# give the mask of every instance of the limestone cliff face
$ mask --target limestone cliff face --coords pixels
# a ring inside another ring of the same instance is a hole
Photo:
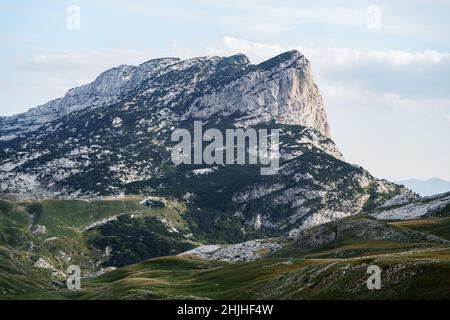
[[[0,134],[13,138],[19,134],[39,129],[43,125],[75,111],[87,108],[94,108],[123,101],[133,94],[142,94],[142,98],[155,92],[165,92],[165,96],[159,97],[159,104],[163,107],[169,104],[173,108],[185,103],[186,98],[192,93],[200,96],[196,99],[192,99],[189,109],[180,115],[184,117],[193,117],[205,119],[217,114],[223,117],[233,114],[238,115],[237,125],[249,126],[274,120],[278,123],[302,125],[316,129],[324,135],[330,138],[330,132],[326,114],[318,87],[314,82],[309,61],[299,51],[292,51],[278,56],[258,65],[251,65],[247,57],[240,55],[228,57],[196,58],[182,61],[176,58],[165,58],[151,60],[136,67],[124,65],[105,71],[94,82],[69,90],[63,98],[56,99],[16,116],[0,118]],[[199,86],[204,80],[209,80],[209,86],[202,92]],[[180,74],[188,75],[180,82],[170,82]]]
[[[250,126],[273,120],[277,123],[286,124],[298,124],[316,129],[324,135],[330,138],[330,131],[327,117],[319,90],[313,79],[310,62],[299,51],[291,51],[276,57],[252,68],[246,74],[225,86],[217,92],[203,96],[195,101],[192,107],[186,115],[206,119],[216,114],[225,117],[231,114],[239,114],[237,125]]]

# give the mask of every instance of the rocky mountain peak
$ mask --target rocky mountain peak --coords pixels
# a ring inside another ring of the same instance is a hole
[[[246,57],[242,55],[235,56],[224,59],[220,63],[226,63],[230,61],[240,61],[240,68],[228,69],[235,72],[233,77],[214,92],[203,96],[192,103],[191,107],[184,116],[205,119],[214,116],[224,117],[234,113],[237,117],[236,124],[244,127],[272,121],[284,124],[298,124],[316,129],[326,136],[330,137],[330,130],[321,95],[318,88],[313,79],[309,61],[298,51],[294,50],[282,54],[257,65],[249,65]]]
[[[128,89],[127,83],[129,83],[132,79],[133,74],[137,68],[137,67],[126,65],[122,65],[106,71],[101,74],[95,79],[93,83],[85,85],[69,90],[66,94],[66,96],[72,96],[70,97],[86,95],[107,96],[112,96],[120,94],[124,90]]]
[[[310,64],[308,59],[298,50],[292,50],[278,55],[270,59],[259,64],[260,68],[270,69],[276,67],[283,67],[290,66],[288,67],[306,68],[310,68]]]
[[[144,99],[148,99],[148,93],[152,91],[167,97],[158,97],[158,101],[175,106],[181,112],[180,117],[206,118],[213,115],[226,116],[233,113],[237,116],[236,124],[246,126],[272,121],[288,124],[299,124],[317,129],[326,136],[330,137],[329,127],[319,91],[313,80],[309,61],[298,51],[294,50],[282,54],[257,65],[252,65],[246,55],[238,54],[227,57],[201,57],[184,60],[176,58],[160,58],[150,60],[138,66],[122,65],[103,72],[91,83],[69,90],[64,97],[49,102],[17,116],[2,118],[0,131],[4,136],[12,137],[38,129],[43,125],[75,111],[89,107],[94,108],[126,100],[132,94],[140,95]],[[181,95],[193,97],[185,102],[191,103],[181,108],[175,100]]]
[[[299,51],[289,51],[259,64],[252,64],[245,55],[239,54],[228,57],[203,57],[184,60],[173,58],[154,59],[137,66],[122,65],[104,72],[93,83],[70,90],[65,96],[18,116],[0,120],[0,193],[16,193],[41,197],[95,198],[126,193],[161,195],[177,198],[198,207],[222,212],[258,229],[289,231],[293,228],[301,229],[372,209],[403,191],[401,187],[375,178],[361,168],[344,162],[338,149],[331,139],[327,117],[319,90],[313,79],[309,61]],[[280,170],[276,176],[261,176],[258,166],[206,166],[201,168],[174,166],[169,155],[173,146],[170,137],[174,128],[190,128],[194,120],[203,120],[205,125],[217,128],[248,127],[276,128],[280,130]]]

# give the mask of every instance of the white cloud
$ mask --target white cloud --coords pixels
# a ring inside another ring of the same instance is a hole
[[[280,44],[270,44],[250,41],[228,36],[223,38],[220,46],[207,48],[200,54],[219,55],[230,55],[239,52],[246,54],[255,63],[261,62],[276,55],[289,50],[297,49],[306,55],[313,65],[313,72],[319,84],[343,84],[347,87],[360,86],[377,93],[386,93],[419,98],[450,98],[450,54],[431,50],[413,52],[397,50],[381,50],[364,51],[347,48],[313,48],[296,45],[285,46]]]
[[[89,78],[91,79],[107,69],[123,64],[137,65],[150,59],[153,55],[148,52],[125,49],[119,49],[107,52],[102,51],[75,52],[58,54],[44,54],[38,55],[28,60],[19,60],[15,62],[16,67],[23,71],[37,71],[63,79],[67,79],[67,74],[85,79]]]
[[[247,15],[224,16],[219,18],[217,22],[225,27],[234,26],[245,32],[255,35],[260,32],[264,32],[267,35],[279,35],[285,32],[292,31],[304,24],[316,24],[360,27],[365,25],[365,10],[344,10],[342,9],[330,10],[324,7],[312,8],[298,8],[286,9],[275,8],[267,10],[267,8],[262,12],[253,12]]]
[[[308,48],[301,45],[291,45],[287,46],[279,44],[272,44],[250,41],[228,36],[224,36],[222,40],[221,46],[217,48],[207,48],[207,52],[211,54],[227,55],[239,52],[246,54],[255,62],[257,63],[289,50],[296,49],[306,54],[308,58],[321,65],[328,65],[336,67],[354,67],[361,64],[374,63],[378,63],[387,64],[393,67],[408,67],[420,65],[429,66],[450,62],[450,54],[432,50],[416,52],[411,52],[398,50],[376,51],[360,51],[348,48]]]
[[[430,23],[429,1],[417,0],[403,0],[397,1],[379,0],[375,2],[368,0],[350,0],[333,2],[321,0],[312,1],[292,0],[195,0],[190,3],[183,1],[164,2],[137,0],[131,1],[125,5],[120,0],[96,0],[107,7],[113,7],[120,6],[122,10],[145,15],[152,17],[163,18],[167,21],[187,21],[195,23],[205,23],[223,28],[244,37],[249,36],[269,36],[284,37],[286,32],[303,31],[306,27],[313,34],[319,34],[326,28],[325,34],[331,33],[333,29],[345,29],[351,32],[367,31],[367,23],[369,16],[367,9],[374,5],[381,9],[381,28],[377,32],[387,36],[402,36],[419,38],[427,40],[431,37],[439,41],[449,35],[447,20],[442,21],[436,20]],[[432,6],[442,11],[448,10],[447,0],[434,0]]]
[[[366,16],[366,6],[345,6],[341,4],[319,3],[322,1],[317,1],[313,4],[302,1],[288,1],[248,0],[244,1],[238,0],[198,0],[195,2],[212,7],[213,7],[219,12],[224,12],[214,16],[214,22],[225,27],[239,30],[243,32],[255,34],[262,31],[266,35],[277,35],[287,31],[291,31],[303,24],[316,24],[358,27],[365,26]]]
[[[450,113],[444,113],[444,119],[448,121],[449,123],[450,121]]]

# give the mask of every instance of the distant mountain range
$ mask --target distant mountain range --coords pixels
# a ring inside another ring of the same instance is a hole
[[[401,184],[409,188],[423,196],[426,196],[435,194],[444,193],[450,191],[450,182],[436,177],[426,180],[410,179],[401,181],[397,181],[398,184]]]

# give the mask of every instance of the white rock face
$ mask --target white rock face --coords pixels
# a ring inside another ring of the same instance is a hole
[[[53,270],[54,268],[52,264],[42,257],[35,261],[36,262],[32,265],[36,268],[45,269],[49,269]]]
[[[400,207],[396,207],[392,208],[392,204],[390,207],[382,206],[378,208],[375,212],[371,214],[374,218],[385,220],[408,220],[420,218],[426,215],[432,215],[437,213],[450,205],[450,193],[443,194],[429,197],[425,197],[417,199],[413,199],[406,203],[404,199],[397,199],[397,203],[401,203]]]
[[[21,114],[9,117],[0,117],[0,132],[14,131],[15,134],[7,136],[4,140],[8,140],[14,138],[18,134],[39,129],[42,125],[75,111],[84,109],[88,107],[97,107],[117,102],[121,96],[134,89],[145,79],[155,75],[160,71],[175,63],[179,62],[179,59],[171,58],[151,60],[137,67],[133,66],[123,65],[117,67],[106,71],[97,77],[94,82],[69,90],[63,98],[56,99]]]
[[[192,173],[195,175],[203,175],[211,173],[217,170],[216,166],[211,168],[207,168],[199,169],[192,170]]]
[[[306,218],[300,227],[290,230],[288,234],[289,238],[296,238],[301,231],[307,229],[311,228],[315,226],[323,224],[340,219],[347,217],[352,215],[354,213],[348,212],[343,212],[327,210],[323,210],[316,212]]]
[[[72,259],[72,257],[68,254],[60,250],[59,250],[58,254],[54,257],[60,261],[67,263],[69,263]]]
[[[120,216],[127,215],[127,213],[122,213],[117,215],[116,215],[95,221],[95,222],[89,225],[84,227],[81,231],[84,232],[92,229],[106,224],[113,221],[116,221]]]
[[[255,230],[259,230],[261,228],[262,224],[261,220],[261,216],[262,215],[258,214],[255,219],[254,225],[253,226]]]
[[[265,239],[263,240],[253,240],[242,243],[230,245],[209,245],[201,246],[186,252],[179,254],[179,256],[184,255],[194,255],[203,258],[203,259],[214,260],[229,262],[233,263],[249,261],[253,261],[262,258],[264,255],[275,252],[281,249],[282,245],[280,241],[276,239]]]
[[[236,203],[241,203],[246,201],[251,200],[259,199],[275,191],[282,189],[284,186],[280,184],[270,185],[271,184],[264,185],[251,185],[242,191],[238,193],[234,194],[232,200]]]
[[[243,114],[238,120],[237,125],[249,126],[273,120],[277,123],[290,124],[297,124],[314,128],[327,137],[330,137],[330,131],[322,99],[317,86],[314,82],[309,61],[298,50],[286,53],[285,61],[268,68],[258,68],[224,87],[221,91],[208,95],[203,96],[194,102],[184,118],[191,117],[206,119],[217,114],[224,116],[238,111]]]
[[[117,117],[113,119],[112,126],[116,128],[121,127],[123,123],[123,120],[119,117]]]
[[[106,163],[115,185],[100,184],[112,194],[120,192],[120,185],[149,179],[158,174],[159,169],[153,165],[152,155],[141,161],[129,162],[136,154],[120,154],[121,150],[111,148],[109,144],[98,143],[107,140],[112,136],[126,134],[125,118],[122,114],[113,116],[108,122],[109,127],[100,129],[97,124],[95,131],[79,133],[79,128],[90,124],[104,114],[95,114],[95,110],[119,105],[124,112],[133,112],[137,109],[152,109],[151,117],[143,117],[131,125],[138,130],[132,134],[144,137],[178,126],[180,119],[188,117],[200,118],[209,121],[208,117],[225,118],[233,114],[233,126],[248,126],[267,121],[308,126],[304,128],[304,138],[296,143],[300,147],[290,153],[281,154],[284,160],[300,155],[306,149],[317,148],[337,158],[342,158],[335,144],[329,138],[329,128],[319,91],[313,80],[309,61],[297,51],[291,51],[257,65],[251,65],[247,57],[240,55],[229,57],[196,58],[183,61],[175,58],[155,59],[136,67],[123,65],[104,72],[92,83],[69,90],[65,97],[51,101],[20,115],[0,118],[0,136],[2,141],[14,144],[15,138],[26,133],[31,134],[28,142],[11,148],[0,162],[0,192],[8,192],[32,194],[41,197],[93,197],[99,192],[92,190],[82,190],[73,185],[67,190],[63,187],[66,181],[84,174]],[[68,114],[81,113],[84,108],[96,115],[72,128],[74,121],[63,122]],[[62,130],[69,128],[67,140],[46,146],[50,136],[55,137]],[[213,172],[200,169],[192,172],[196,175],[209,174]],[[224,76],[233,79],[222,83],[221,68],[226,70]]]
[[[36,226],[33,230],[32,233],[37,236],[44,235],[47,231],[46,232],[46,228],[45,226],[37,225]]]
[[[410,192],[406,192],[401,194],[400,194],[387,201],[382,205],[378,208],[389,208],[391,207],[404,205],[411,202],[416,199],[418,199],[418,196]]]
[[[63,272],[57,269],[48,261],[44,258],[40,257],[42,258],[37,259],[33,265],[34,268],[45,269],[51,271],[51,276],[55,278],[57,278],[61,280],[66,278],[66,274]]]
[[[180,254],[179,255],[191,255],[203,256],[201,257],[206,256],[209,254],[211,254],[221,249],[221,246],[219,245],[204,245]]]

